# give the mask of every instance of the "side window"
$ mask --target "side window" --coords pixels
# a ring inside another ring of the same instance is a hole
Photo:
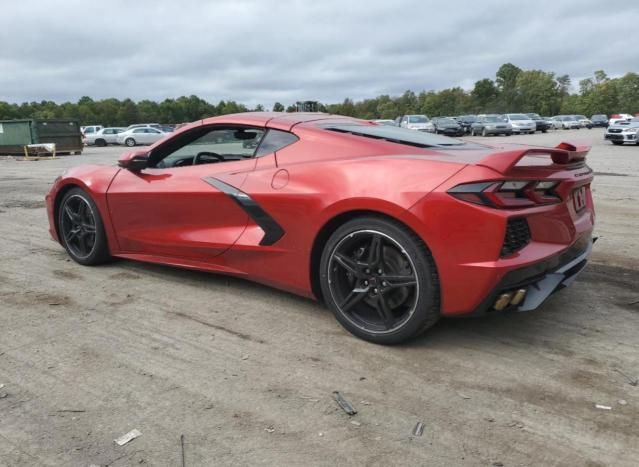
[[[255,154],[255,157],[259,157],[268,154],[270,154],[283,148],[298,141],[300,139],[293,134],[285,131],[269,129],[265,136],[263,137]]]
[[[152,160],[151,166],[158,168],[165,168],[235,161],[253,158],[257,148],[266,130],[260,128],[238,127],[230,128],[210,127],[197,129],[168,140],[165,144],[157,148],[151,156]]]
[[[132,132],[136,134],[145,133],[145,130],[140,128],[136,129]]]

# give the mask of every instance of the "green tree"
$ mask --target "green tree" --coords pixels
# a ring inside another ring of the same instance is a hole
[[[285,111],[285,107],[279,102],[275,102],[272,110],[274,112],[283,112]]]

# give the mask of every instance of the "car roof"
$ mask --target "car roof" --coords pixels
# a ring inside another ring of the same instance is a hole
[[[319,121],[332,121],[336,120],[342,122],[355,120],[353,118],[340,116],[326,113],[314,112],[309,113],[301,112],[283,113],[285,112],[245,112],[247,113],[230,114],[201,120],[204,125],[219,123],[261,126],[288,131],[297,124]]]

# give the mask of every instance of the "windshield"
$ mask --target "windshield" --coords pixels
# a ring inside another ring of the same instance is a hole
[[[344,124],[340,125],[328,125],[324,127],[327,130],[341,133],[345,133],[368,138],[388,141],[394,143],[423,148],[438,147],[459,147],[467,145],[463,141],[439,135],[402,128],[382,125],[371,125]]]
[[[491,123],[497,123],[502,122],[504,121],[500,118],[496,116],[486,116],[488,117],[484,117],[482,121],[484,122]]]
[[[509,114],[510,121],[511,120],[527,120],[531,119],[527,116],[522,114]]]
[[[411,123],[428,123],[428,121],[429,121],[427,117],[422,115],[414,115],[408,117],[408,122]]]
[[[592,116],[592,120],[605,120],[607,118],[606,116],[602,114],[603,115],[594,115]]]
[[[457,125],[457,121],[451,118],[437,118],[436,120],[438,124],[448,124]]]

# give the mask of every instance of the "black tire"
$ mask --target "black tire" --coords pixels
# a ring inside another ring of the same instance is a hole
[[[431,253],[419,237],[402,225],[391,220],[379,217],[369,216],[351,220],[339,227],[331,236],[324,247],[320,264],[320,282],[324,300],[342,326],[356,336],[374,343],[388,345],[397,344],[418,336],[436,323],[440,315],[439,302],[439,280]]]
[[[620,141],[613,141],[611,142],[615,145],[621,145],[624,143]]]
[[[482,131],[482,137],[487,137],[488,135],[485,128],[483,128]]]
[[[126,138],[124,142],[127,147],[133,147],[136,145],[136,141],[132,138]]]
[[[102,220],[96,204],[86,192],[80,188],[74,188],[66,192],[60,203],[57,214],[57,225],[60,241],[71,258],[78,263],[84,265],[96,265],[109,261],[110,257],[109,250]]]
[[[97,139],[95,142],[96,146],[100,147],[104,147],[108,145],[104,139]]]
[[[547,133],[548,130],[546,129],[540,131],[543,133]]]

